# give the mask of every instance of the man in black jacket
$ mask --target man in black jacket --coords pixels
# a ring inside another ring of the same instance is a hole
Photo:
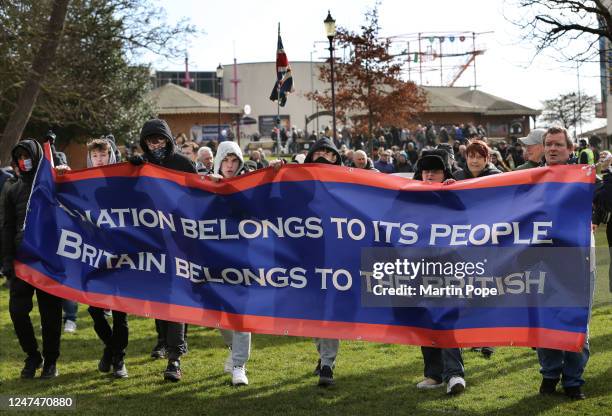
[[[167,168],[190,173],[197,173],[194,164],[186,157],[176,152],[176,148],[173,136],[167,123],[161,119],[151,119],[144,123],[140,135],[140,146],[145,154],[142,157],[137,155],[128,160],[132,163],[138,165],[144,161]]]
[[[4,216],[2,226],[2,256],[5,272],[11,281],[9,307],[10,314],[18,340],[23,350],[27,355],[24,367],[21,372],[21,378],[34,378],[37,369],[44,363],[41,378],[52,378],[58,375],[56,363],[60,353],[60,341],[62,321],[62,300],[39,289],[20,279],[15,277],[13,262],[19,246],[23,238],[23,227],[27,211],[27,206],[37,168],[42,156],[42,147],[34,140],[22,140],[12,150],[12,159],[19,171],[19,179],[8,189],[4,203]],[[32,298],[36,291],[41,321],[43,345],[42,356],[39,351],[30,316],[33,307]]]
[[[160,119],[150,119],[143,125],[140,135],[140,145],[144,153],[143,157],[136,155],[128,159],[132,164],[139,165],[144,161],[167,168],[190,173],[197,173],[194,164],[184,156],[176,152],[174,139],[169,127],[165,121]],[[182,376],[180,365],[180,357],[186,352],[185,331],[186,324],[160,320],[156,320],[156,328],[158,336],[158,342],[151,354],[153,358],[162,358],[168,355],[168,364],[164,374],[164,379],[172,381],[179,381]]]

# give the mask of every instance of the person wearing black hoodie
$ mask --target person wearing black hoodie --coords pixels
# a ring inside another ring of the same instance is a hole
[[[138,165],[143,162],[147,162],[170,169],[191,173],[197,173],[194,164],[186,157],[176,152],[176,145],[168,124],[163,119],[152,119],[145,122],[141,130],[140,137],[140,146],[144,152],[143,156],[133,156],[128,160],[133,164]]]
[[[16,277],[13,266],[15,256],[23,238],[23,228],[27,210],[27,206],[37,168],[42,158],[43,153],[40,145],[36,140],[29,139],[20,141],[11,151],[13,163],[19,168],[19,179],[8,189],[4,203],[4,215],[2,227],[2,256],[5,272],[11,281],[10,286],[9,311],[14,328],[21,347],[27,355],[24,366],[21,372],[21,377],[30,379],[34,377],[38,368],[42,365],[43,369],[40,377],[44,379],[52,378],[58,375],[56,362],[60,354],[60,341],[62,322],[62,300],[39,289]],[[32,298],[35,292],[37,297],[42,329],[43,350],[40,354],[30,316],[33,306]]]
[[[449,159],[447,151],[443,149],[433,149],[429,150],[424,150],[416,165],[415,173],[412,179],[428,182],[436,182],[434,183],[451,181],[455,179],[448,162]]]
[[[466,385],[464,378],[464,369],[461,351],[459,348],[438,348],[423,346],[421,348],[424,364],[424,379],[415,386],[419,389],[429,389],[442,388],[446,382],[447,388],[447,394],[453,395],[462,393],[465,389]],[[414,179],[432,183],[450,183],[454,182],[449,163],[448,152],[444,149],[423,150],[421,157],[418,161]]]
[[[144,153],[143,156],[135,155],[128,159],[132,164],[139,165],[146,161],[150,163],[170,169],[190,173],[197,173],[194,164],[184,156],[176,152],[176,148],[173,136],[167,123],[161,119],[151,119],[144,123],[140,135],[140,145]],[[164,379],[172,381],[179,381],[182,376],[180,365],[180,358],[187,350],[185,339],[186,324],[160,320],[156,320],[156,329],[158,336],[158,341],[151,354],[155,358],[162,358],[168,355],[168,364],[164,374]]]
[[[334,339],[315,338],[315,342],[319,356],[319,360],[314,374],[319,376],[318,386],[328,386],[334,384],[333,374],[333,370],[336,358],[339,348],[339,339]],[[315,143],[309,151],[303,163],[321,163],[341,166],[342,162],[341,155],[331,139],[326,137],[323,137]]]

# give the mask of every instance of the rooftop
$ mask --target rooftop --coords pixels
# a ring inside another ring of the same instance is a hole
[[[161,87],[154,89],[149,93],[149,97],[156,105],[159,115],[168,114],[218,113],[218,107],[219,105],[218,98],[189,89],[183,87],[172,83],[167,83]],[[221,113],[228,114],[242,114],[242,109],[227,101],[221,100]]]
[[[436,112],[449,113],[451,112],[478,113],[489,116],[492,115],[525,115],[536,116],[540,114],[539,110],[533,109],[479,90],[468,87],[441,87],[423,86],[422,88],[427,92],[429,105],[429,112],[435,113]]]

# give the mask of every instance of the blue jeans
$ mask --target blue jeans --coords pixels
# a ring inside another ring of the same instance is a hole
[[[461,351],[459,348],[445,348],[421,347],[424,361],[424,376],[435,380],[438,382],[447,382],[454,376],[464,377],[464,369]]]
[[[538,348],[537,353],[539,361],[541,367],[540,372],[545,379],[562,379],[562,387],[573,387],[582,386],[585,382],[582,377],[590,356],[590,351],[588,339],[588,325],[587,332],[582,352],[574,352],[542,348]],[[592,271],[590,275],[590,288],[591,292],[589,302],[589,321],[592,308],[593,297],[595,282],[595,273]],[[595,262],[594,252],[590,261]]]
[[[62,307],[64,312],[63,321],[70,320],[74,322],[76,322],[77,321],[78,303],[70,300],[65,300],[65,298],[62,302]]]
[[[551,379],[557,379],[561,378],[563,387],[571,387],[582,386],[585,382],[582,377],[587,363],[589,359],[590,353],[588,338],[584,344],[582,352],[579,353],[552,349],[538,348],[537,351],[539,362],[541,367],[540,372],[544,378]]]

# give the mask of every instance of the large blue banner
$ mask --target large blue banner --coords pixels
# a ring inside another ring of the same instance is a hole
[[[444,185],[431,184],[350,168],[314,164],[283,166],[278,172],[270,168],[218,183],[147,164],[138,167],[126,164],[70,172],[57,177],[46,159],[40,164],[29,205],[24,239],[15,263],[17,276],[51,293],[84,303],[144,316],[261,333],[355,339],[434,346],[528,345],[578,351],[584,340],[589,311],[590,279],[590,221],[593,174],[579,166],[541,168]]]

